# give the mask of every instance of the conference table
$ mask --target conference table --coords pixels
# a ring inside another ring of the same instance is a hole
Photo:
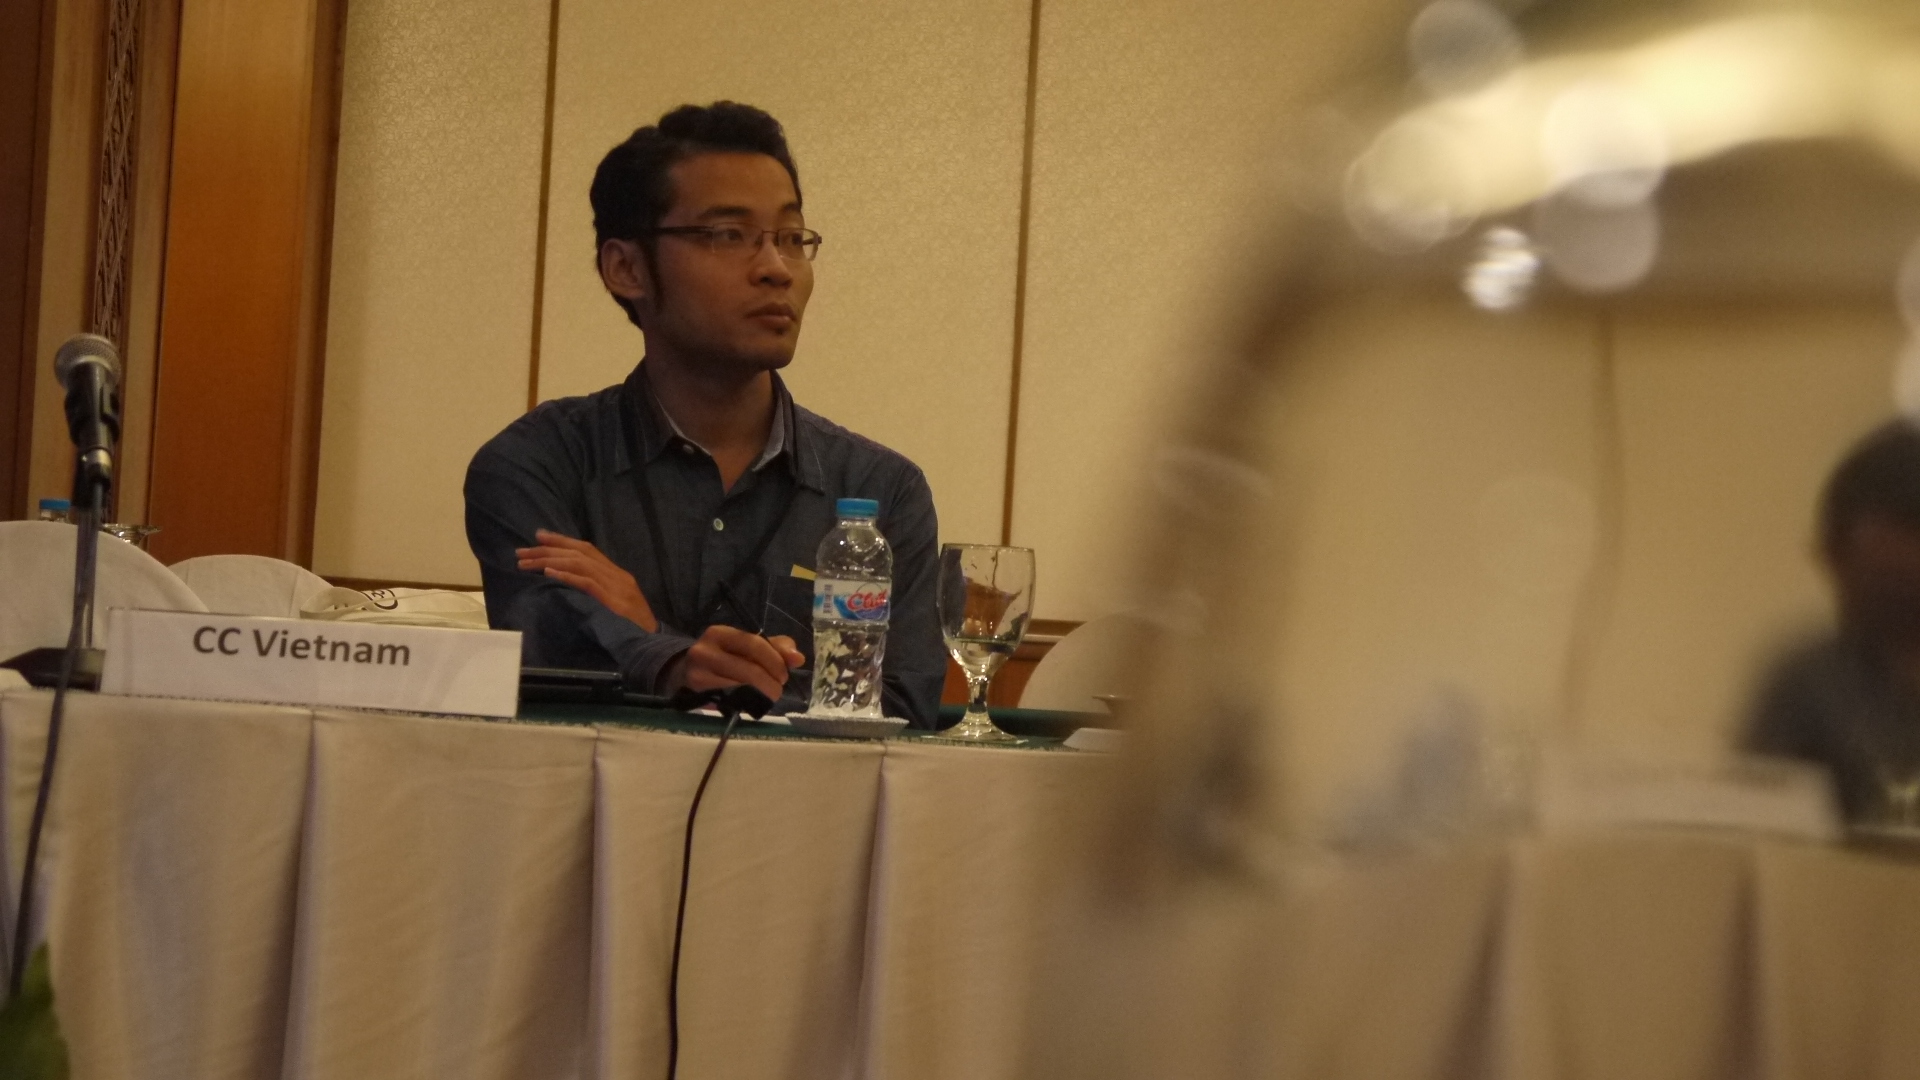
[[[41,867],[57,1009],[78,1077],[664,1076],[667,975],[687,807],[715,744],[718,723],[611,706],[534,706],[519,723],[74,693],[69,702]],[[681,1077],[990,1077],[1011,1075],[1019,1041],[980,1034],[1018,1032],[1035,906],[1045,902],[1057,839],[1094,808],[1111,759],[1050,744],[1014,749],[811,738],[755,726],[730,741],[705,795],[696,832],[679,996]],[[18,690],[0,697],[0,748],[11,894],[43,753],[51,694]]]
[[[718,731],[710,721],[607,706],[547,706],[501,721],[74,694],[42,862],[54,986],[77,1077],[664,1076],[667,973],[686,810]],[[1498,837],[1396,855],[1301,855],[1230,902],[1185,971],[1115,960],[1108,973],[1149,982],[1132,1000],[1163,1003],[1130,1030],[1156,1044],[1132,1059],[1138,1075],[1333,1077],[1903,1077],[1920,1069],[1920,865],[1898,856],[1729,833],[1634,832]],[[1035,969],[1049,933],[1075,922],[1067,871],[1107,803],[1119,759],[1042,742],[1023,748],[962,747],[911,737],[875,742],[821,739],[756,727],[731,742],[705,796],[694,850],[680,995],[681,1077],[1005,1078],[1046,1075],[1051,1026],[1121,997]],[[44,743],[50,694],[16,690],[0,696],[0,808],[13,886]]]

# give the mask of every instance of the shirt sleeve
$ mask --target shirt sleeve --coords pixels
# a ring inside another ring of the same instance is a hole
[[[535,530],[543,528],[577,538],[585,535],[578,500],[580,469],[559,450],[528,437],[523,420],[482,447],[470,465],[464,487],[468,541],[481,569],[490,625],[523,633],[523,662],[529,666],[616,669],[628,687],[644,692],[661,692],[660,677],[672,660],[692,646],[691,638],[665,631],[654,633],[611,611],[584,592],[534,572],[518,570],[515,549],[533,545]]]
[[[931,491],[921,470],[911,466],[882,510],[881,530],[894,552],[894,568],[889,635],[883,669],[883,704],[888,714],[906,717],[915,728],[931,729],[936,726],[939,699],[946,673],[946,653],[939,627],[937,603],[938,524]]]

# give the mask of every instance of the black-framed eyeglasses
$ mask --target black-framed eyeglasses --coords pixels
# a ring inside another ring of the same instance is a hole
[[[767,238],[771,236],[776,252],[784,259],[791,262],[810,262],[815,259],[823,239],[819,233],[803,227],[784,227],[764,230],[736,224],[662,227],[651,230],[651,235],[673,235],[700,239],[712,253],[727,257],[746,259],[756,255]]]

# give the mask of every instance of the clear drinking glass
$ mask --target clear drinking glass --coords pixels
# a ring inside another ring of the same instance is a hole
[[[988,690],[995,672],[1018,649],[1031,615],[1034,581],[1034,554],[1031,549],[967,544],[946,544],[940,552],[938,603],[943,636],[949,651],[966,676],[969,687],[969,705],[962,722],[940,734],[943,738],[976,743],[1009,743],[1021,741],[994,726],[987,709]]]
[[[1905,763],[1880,762],[1876,767],[1881,797],[1879,826],[1914,833],[1920,833],[1920,767]]]

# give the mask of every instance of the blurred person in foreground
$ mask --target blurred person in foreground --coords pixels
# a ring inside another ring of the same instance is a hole
[[[811,661],[811,566],[842,496],[877,500],[878,526],[895,551],[891,623],[883,669],[884,711],[931,728],[946,665],[935,610],[936,516],[929,485],[912,461],[796,405],[777,372],[791,363],[813,284],[813,261],[822,239],[805,225],[798,174],[779,123],[759,108],[722,102],[677,108],[607,152],[591,184],[597,265],[604,286],[644,337],[644,356],[622,383],[593,394],[544,402],[483,446],[470,464],[465,486],[468,541],[481,565],[490,623],[522,632],[527,665],[618,671],[630,689],[665,694],[746,684],[789,706],[804,705],[811,686],[795,670]]]
[[[1838,630],[1789,652],[1779,660],[1763,684],[1744,736],[1746,750],[1810,761],[1829,768],[1845,817],[1852,822],[1910,816],[1920,789],[1920,428],[1898,419],[1872,432],[1848,452],[1826,483],[1820,510],[1820,552],[1835,588]]]

